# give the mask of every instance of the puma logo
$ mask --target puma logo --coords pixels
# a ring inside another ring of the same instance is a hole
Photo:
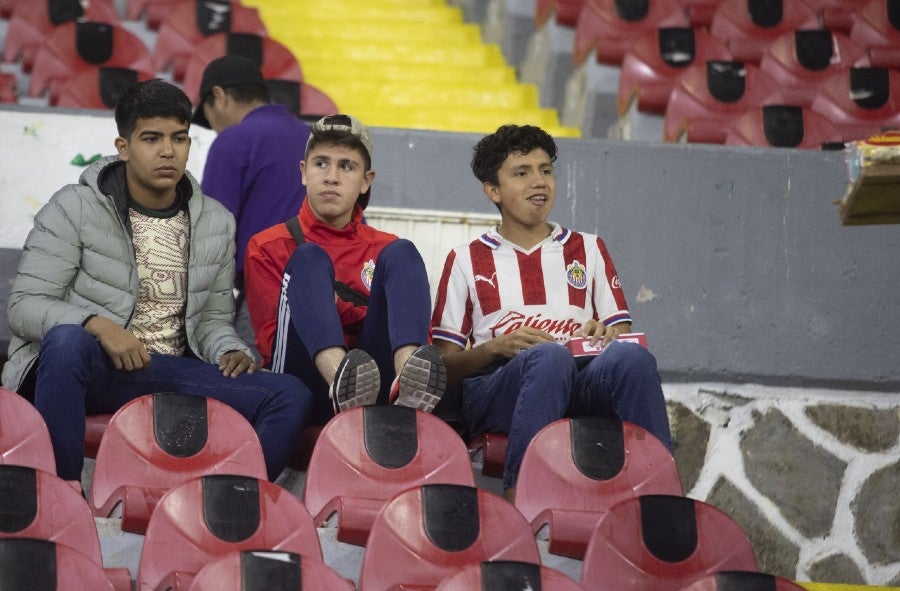
[[[493,288],[497,288],[494,282],[496,275],[496,270],[490,278],[486,277],[482,275],[474,275],[475,282],[481,281],[489,283]]]

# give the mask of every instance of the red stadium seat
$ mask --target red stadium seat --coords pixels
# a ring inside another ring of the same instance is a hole
[[[767,46],[782,34],[799,29],[819,27],[818,18],[814,11],[801,0],[723,0],[717,7],[710,25],[710,33],[724,41],[735,60],[758,64]]]
[[[498,496],[479,488],[448,484],[429,484],[407,490],[394,497],[378,515],[374,523],[364,552],[359,584],[360,591],[385,591],[389,589],[432,589],[464,565],[491,560],[512,560],[541,564],[536,543],[527,522],[512,504]]]
[[[204,566],[230,552],[246,550],[273,550],[291,552],[322,561],[322,554],[316,529],[308,512],[300,501],[284,488],[267,480],[250,477],[220,474],[195,478],[175,487],[165,494],[152,514],[143,543],[138,572],[138,591],[168,590],[185,591]]]
[[[85,5],[76,0],[30,0],[26,2],[19,2],[14,8],[9,22],[3,50],[3,61],[8,62],[16,62],[21,56],[23,72],[31,71],[36,52],[45,37],[54,27],[67,22],[86,20],[118,25],[120,21],[111,0],[93,0]]]
[[[516,561],[501,560],[470,564],[463,567],[440,583],[434,591],[473,591],[477,590],[496,591],[511,589],[531,589],[543,591],[581,591],[581,587],[570,577],[549,567],[538,564]]]
[[[30,538],[9,538],[0,540],[0,588],[14,590],[66,590],[116,591],[114,586],[106,576],[100,565],[72,547],[46,540]]]
[[[468,444],[470,456],[474,458],[480,451],[482,455],[482,475],[495,478],[502,478],[508,441],[508,435],[499,433],[483,433],[471,439]]]
[[[822,26],[827,29],[841,31],[839,32],[849,33],[856,18],[856,14],[866,6],[870,0],[802,0],[819,15]]]
[[[16,393],[0,386],[0,464],[11,464],[36,468],[55,475],[56,467],[52,444],[47,427],[42,417],[32,404]]]
[[[0,465],[0,539],[11,538],[35,538],[50,541],[74,548],[101,567],[103,562],[99,537],[91,511],[81,494],[67,482],[48,472],[30,467],[14,465]],[[125,568],[107,569],[106,576],[118,591],[131,591],[131,573]]]
[[[576,27],[573,55],[575,65],[581,65],[593,50],[596,50],[596,61],[602,64],[617,65],[621,64],[624,54],[637,36],[646,31],[667,27],[680,27],[689,26],[689,20],[677,0],[657,0],[650,2],[643,0],[586,0],[579,15]]]
[[[805,591],[805,588],[787,579],[764,573],[745,571],[725,571],[705,576],[679,591]]]
[[[330,97],[318,88],[309,84],[292,80],[266,80],[271,102],[285,105],[292,114],[308,118],[318,118],[322,116],[340,114],[338,107]]]
[[[163,11],[168,9],[175,4],[186,1],[187,0],[126,0],[125,11],[125,18],[129,20],[137,20],[148,15],[151,9],[155,7],[158,9],[160,15],[164,15]],[[148,18],[147,24],[148,28],[153,29],[158,28],[159,20],[152,24]]]
[[[679,75],[693,63],[705,63],[709,60],[730,60],[730,54],[722,42],[704,30],[690,27],[670,27],[644,32],[625,53],[618,85],[617,110],[620,116],[625,115],[636,100],[636,110],[646,113],[664,113],[669,96]]]
[[[351,581],[343,578],[321,561],[312,557],[289,552],[255,551],[231,551],[203,567],[194,579],[187,591],[272,591],[283,590],[324,591],[354,591],[355,587]]]
[[[900,0],[872,0],[857,12],[850,33],[850,38],[868,51],[871,65],[885,67],[900,67]]]
[[[886,129],[900,129],[900,71],[893,69],[860,67],[835,73],[822,84],[813,100],[811,109],[826,118],[837,128],[845,142],[867,138]]]
[[[808,108],[797,105],[777,105],[771,104],[750,110],[736,120],[729,130],[724,143],[730,145],[811,149],[821,149],[825,144],[842,143],[841,135],[832,123],[824,117]]]
[[[744,531],[732,518],[712,505],[686,497],[663,495],[648,495],[622,501],[611,508],[594,528],[584,559],[580,586],[586,591],[669,591],[683,587],[708,574],[726,570],[758,571],[753,549]]]
[[[203,72],[207,64],[215,59],[224,55],[242,55],[260,64],[263,77],[268,80],[276,79],[285,80],[303,81],[302,71],[299,62],[287,47],[270,37],[239,33],[220,33],[208,37],[196,46],[186,69],[183,85],[184,91],[195,104],[199,103],[199,89]]]
[[[723,0],[678,0],[688,15],[689,21],[692,26],[699,27],[709,27],[716,9]]]
[[[145,81],[157,76],[151,71],[139,71],[129,68],[100,67],[80,72],[73,76],[61,85],[56,106],[63,107],[97,109],[113,109],[124,92],[138,82]]]
[[[543,26],[551,16],[555,16],[556,22],[561,25],[568,27],[575,27],[577,23],[579,14],[586,0],[537,0],[535,7],[535,23],[536,27]]]
[[[14,104],[18,102],[18,96],[16,82],[16,78],[14,74],[5,72],[0,72],[0,103],[5,104]]]
[[[440,418],[414,409],[396,406],[366,406],[353,408],[332,418],[321,433],[312,454],[304,484],[303,500],[317,525],[325,524],[332,515],[337,515],[337,540],[364,546],[375,517],[388,500],[404,489],[429,483],[447,483],[475,486],[472,469],[466,447],[459,435]]]
[[[167,13],[160,26],[153,54],[153,66],[155,71],[162,72],[172,70],[174,80],[179,82],[183,80],[190,57],[196,46],[206,38],[217,33],[247,33],[262,36],[267,34],[266,28],[259,16],[258,9],[231,2],[230,0],[193,0],[174,5]]]
[[[592,532],[600,518],[617,502],[627,498],[648,494],[683,495],[682,484],[673,457],[661,442],[642,428],[614,417],[580,417],[558,420],[543,428],[530,443],[523,458],[517,482],[515,505],[530,523],[536,535],[545,525],[549,526],[549,549],[550,553],[582,559]]]
[[[860,60],[865,58],[865,52],[845,34],[821,29],[805,29],[786,33],[774,40],[765,51],[760,62],[760,69],[770,75],[781,89],[786,103],[809,106],[820,84],[834,73],[848,69]]]
[[[266,470],[261,446],[254,430],[247,420],[226,404],[200,396],[177,394],[155,394],[140,397],[123,406],[111,419],[98,450],[90,493],[90,502],[96,515],[109,517],[121,502],[122,508],[122,530],[136,533],[144,533],[151,514],[162,495],[176,485],[196,476],[214,474],[237,474],[265,478]]]
[[[5,19],[9,19],[11,15],[14,8],[17,4],[26,2],[28,0],[0,0],[0,18]]]
[[[686,141],[693,143],[724,143],[728,130],[735,120],[752,108],[758,108],[765,104],[779,104],[784,103],[780,90],[772,79],[755,65],[742,62],[726,61],[711,61],[692,65],[679,77],[668,99],[665,113],[663,139],[668,142]]]
[[[91,22],[79,22],[60,25],[47,35],[36,55],[28,93],[30,97],[39,97],[49,90],[49,103],[54,105],[62,82],[78,72],[99,66],[132,68],[138,70],[152,70],[149,51],[137,36],[120,26]]]

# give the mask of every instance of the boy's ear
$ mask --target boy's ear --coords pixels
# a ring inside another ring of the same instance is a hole
[[[120,136],[117,136],[114,142],[117,152],[121,160],[126,161],[128,160],[128,143],[126,139]]]
[[[498,204],[500,203],[499,187],[490,182],[487,181],[483,183],[483,191],[485,194],[493,203]]]

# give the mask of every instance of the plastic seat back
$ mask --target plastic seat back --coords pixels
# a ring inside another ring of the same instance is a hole
[[[685,497],[665,495],[646,495],[618,502],[601,518],[593,532],[584,558],[581,585],[585,591],[615,590],[668,591],[681,588],[708,574],[728,570],[758,571],[757,562],[749,540],[740,525],[724,512],[705,502]]]
[[[18,103],[18,96],[16,78],[15,74],[7,72],[0,72],[0,104],[14,104]],[[6,352],[0,352],[0,358],[5,358]]]
[[[809,108],[798,105],[780,104],[771,104],[750,110],[736,120],[726,136],[725,145],[734,145],[810,149],[822,149],[825,145],[842,143],[840,134],[831,122]]]
[[[581,559],[597,522],[614,505],[621,500],[647,494],[683,495],[683,488],[673,457],[658,439],[642,428],[614,417],[579,417],[555,421],[539,431],[526,449],[517,481],[515,505],[530,523],[535,534],[545,525],[549,525],[549,552]]]
[[[822,24],[823,28],[849,33],[856,19],[858,13],[868,4],[870,0],[804,0],[804,2],[814,10],[819,17]]]
[[[49,90],[49,103],[54,106],[62,82],[78,72],[100,66],[132,68],[138,70],[153,70],[149,51],[138,36],[121,26],[87,21],[88,22],[67,23],[56,27],[45,38],[36,55],[28,92],[30,97],[39,97]]]
[[[295,591],[301,589],[305,591],[354,591],[354,585],[318,559],[289,552],[255,551],[242,551],[228,553],[208,564],[196,575],[188,591]]]
[[[307,83],[293,80],[266,80],[266,85],[268,89],[271,102],[284,105],[293,114],[297,116],[316,120],[321,117],[340,113],[337,106],[329,96],[318,88]]]
[[[695,27],[703,27],[707,28],[711,23],[715,11],[722,0],[678,0],[688,16],[690,24]]]
[[[537,28],[543,26],[552,15],[558,24],[566,27],[573,28],[576,26],[580,12],[586,0],[537,0],[535,4],[535,24]]]
[[[258,9],[227,0],[194,0],[174,5],[167,13],[160,25],[157,39],[152,56],[154,69],[159,72],[172,70],[173,80],[183,81],[188,62],[195,46],[211,35],[219,33],[247,33],[264,36],[268,33],[260,18]]]
[[[538,564],[516,561],[507,561],[489,561],[466,565],[438,585],[435,591],[518,591],[525,589],[536,591],[581,591],[581,587],[568,576],[552,568]]]
[[[602,64],[620,65],[625,53],[639,35],[646,31],[666,27],[682,27],[689,26],[689,20],[676,0],[656,0],[652,2],[645,0],[585,0],[579,15],[575,31],[573,59],[576,66],[584,62],[592,51],[596,50],[596,61]]]
[[[895,69],[881,68],[859,67],[835,73],[824,82],[814,97],[811,109],[828,119],[838,129],[844,141],[850,141],[867,138],[885,129],[900,129],[900,71]]]
[[[169,393],[146,395],[127,403],[113,415],[98,449],[90,494],[91,504],[96,515],[110,516],[118,504],[122,503],[122,530],[144,534],[149,517],[160,498],[169,489],[196,476],[215,474],[238,474],[260,478],[266,478],[264,458],[258,438],[250,423],[232,408],[221,402],[201,396]]]
[[[665,110],[663,140],[670,142],[685,140],[689,142],[721,144],[725,141],[729,127],[747,111],[768,104],[784,104],[783,95],[773,79],[753,64],[734,61],[712,60],[690,66],[676,81],[668,99]]]
[[[72,547],[46,540],[30,538],[9,538],[0,540],[0,588],[11,591],[68,591],[73,590],[114,591],[113,585],[106,576],[100,565]]]
[[[850,30],[850,37],[863,48],[867,49],[871,65],[883,67],[900,67],[900,0],[870,0],[865,6],[858,11]]]
[[[526,520],[509,502],[485,490],[466,486],[446,484],[428,484],[401,492],[385,505],[373,524],[364,554],[359,583],[359,591],[380,591],[397,588],[428,589],[435,587],[463,565],[490,560],[513,560],[540,564],[540,559],[536,543]]]
[[[245,550],[276,550],[296,553],[322,561],[322,554],[316,529],[308,512],[299,500],[284,488],[267,480],[244,476],[218,474],[195,478],[175,487],[165,494],[150,518],[141,553],[138,576],[138,590],[143,591],[169,588],[183,591],[204,566],[229,552]]]
[[[107,67],[100,67],[77,73],[62,84],[60,88],[56,106],[62,107],[100,109],[109,110],[114,109],[118,100],[129,88],[137,83],[151,79],[155,77],[155,73],[148,71],[140,71],[129,68]]]
[[[52,444],[46,424],[40,414],[33,405],[16,393],[0,386],[0,464],[8,464],[32,467],[56,475],[56,465]]]
[[[846,34],[822,29],[805,29],[789,32],[775,39],[765,51],[760,62],[760,69],[769,74],[781,88],[786,102],[809,106],[822,82],[835,73],[848,69],[866,56],[863,49],[849,38]]]
[[[429,483],[445,483],[475,486],[474,477],[466,446],[456,432],[438,417],[415,409],[392,405],[354,407],[333,417],[321,432],[313,451],[304,484],[303,501],[317,524],[324,524],[332,515],[337,514],[337,540],[364,546],[372,523],[380,510],[393,496],[405,489]]]
[[[226,55],[241,55],[259,64],[264,78],[268,80],[278,79],[285,80],[303,81],[302,71],[298,60],[286,46],[267,36],[262,36],[246,33],[219,33],[208,37],[195,46],[186,68],[183,84],[184,91],[196,105],[199,101],[199,89],[203,72],[207,64],[219,57]]]
[[[625,114],[636,100],[637,111],[660,114],[664,113],[668,99],[678,77],[694,63],[705,63],[710,60],[730,60],[730,54],[722,42],[702,29],[689,27],[667,27],[644,32],[624,55],[618,84],[617,109],[620,115]]]
[[[799,29],[819,27],[818,17],[814,11],[801,0],[724,0],[717,6],[710,25],[710,32],[724,42],[731,53],[733,59],[758,64],[767,46],[782,34]]]
[[[805,588],[787,579],[765,573],[746,571],[726,571],[708,575],[681,589],[680,591],[805,591]]]

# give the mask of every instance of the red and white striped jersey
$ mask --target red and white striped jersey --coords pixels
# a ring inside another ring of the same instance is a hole
[[[608,325],[631,320],[616,270],[603,241],[595,235],[577,232],[553,224],[550,236],[527,252],[501,237],[496,230],[491,230],[469,244],[455,248],[448,254],[438,288],[432,323],[433,338],[445,339],[465,347],[469,342],[473,347],[498,336],[529,326],[544,330],[563,342],[573,335],[590,319],[597,319]]]

